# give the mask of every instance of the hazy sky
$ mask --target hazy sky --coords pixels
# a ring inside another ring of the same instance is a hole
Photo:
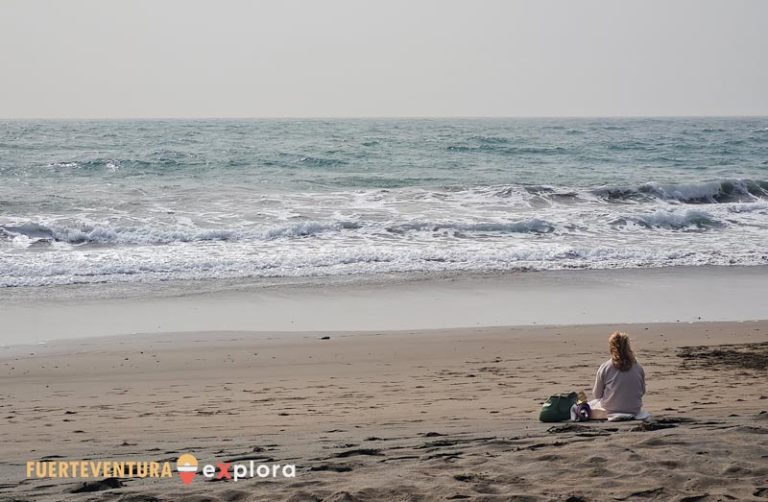
[[[726,0],[599,1],[425,0],[208,0],[92,0],[0,0],[0,117],[126,117],[455,116],[768,115],[768,1]]]

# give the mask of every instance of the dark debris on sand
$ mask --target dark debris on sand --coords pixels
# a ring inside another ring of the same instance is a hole
[[[72,490],[71,493],[78,493],[93,492],[120,488],[124,486],[120,479],[113,477],[108,477],[100,480],[89,482],[84,482],[78,487]]]
[[[729,344],[710,346],[691,346],[681,347],[677,355],[683,359],[683,367],[702,367],[706,368],[719,367],[758,370],[768,370],[768,342],[760,342],[758,343],[736,344]]]
[[[617,427],[603,427],[594,423],[588,425],[570,422],[554,425],[548,428],[547,432],[551,434],[573,433],[579,437],[592,437],[608,435],[622,430]],[[643,421],[632,427],[624,430],[635,432],[653,431],[674,428],[684,423],[695,423],[695,420],[685,417],[658,417]]]
[[[344,472],[350,472],[353,470],[351,466],[347,465],[337,464],[323,464],[319,465],[310,467],[310,471],[328,471],[341,473]]]
[[[559,433],[574,432],[578,433],[585,432],[592,430],[591,427],[575,423],[569,423],[571,422],[560,425],[555,425],[548,428],[547,431],[549,433]]]
[[[336,454],[334,457],[339,458],[344,458],[354,456],[380,456],[385,455],[379,449],[367,448],[361,448],[359,449],[347,450]]]
[[[674,428],[679,425],[675,423],[666,423],[655,421],[644,421],[639,424],[631,429],[631,431],[638,432],[653,431]]]
[[[460,482],[475,483],[487,480],[487,476],[483,474],[477,473],[469,473],[465,474],[457,474],[453,476],[454,479]]]

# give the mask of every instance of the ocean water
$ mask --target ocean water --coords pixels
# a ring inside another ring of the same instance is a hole
[[[386,120],[0,121],[0,288],[98,283],[147,283],[208,279],[320,279],[324,277],[540,270],[768,264],[768,118],[700,118],[692,119],[514,119]]]

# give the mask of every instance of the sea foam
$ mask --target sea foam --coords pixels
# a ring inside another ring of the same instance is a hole
[[[765,119],[643,119],[230,121],[2,122],[0,131],[0,287],[165,281],[199,279],[300,278],[398,273],[487,272],[498,271],[720,265],[758,265],[768,263],[768,181],[765,174],[768,144]]]

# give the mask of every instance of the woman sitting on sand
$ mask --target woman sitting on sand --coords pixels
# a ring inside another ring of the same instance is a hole
[[[636,415],[640,414],[642,407],[642,398],[646,391],[644,370],[637,361],[631,347],[629,335],[616,331],[609,338],[609,346],[611,358],[600,366],[597,373],[593,391],[595,400],[589,402],[592,411],[591,418],[604,418],[612,414],[621,414]]]

